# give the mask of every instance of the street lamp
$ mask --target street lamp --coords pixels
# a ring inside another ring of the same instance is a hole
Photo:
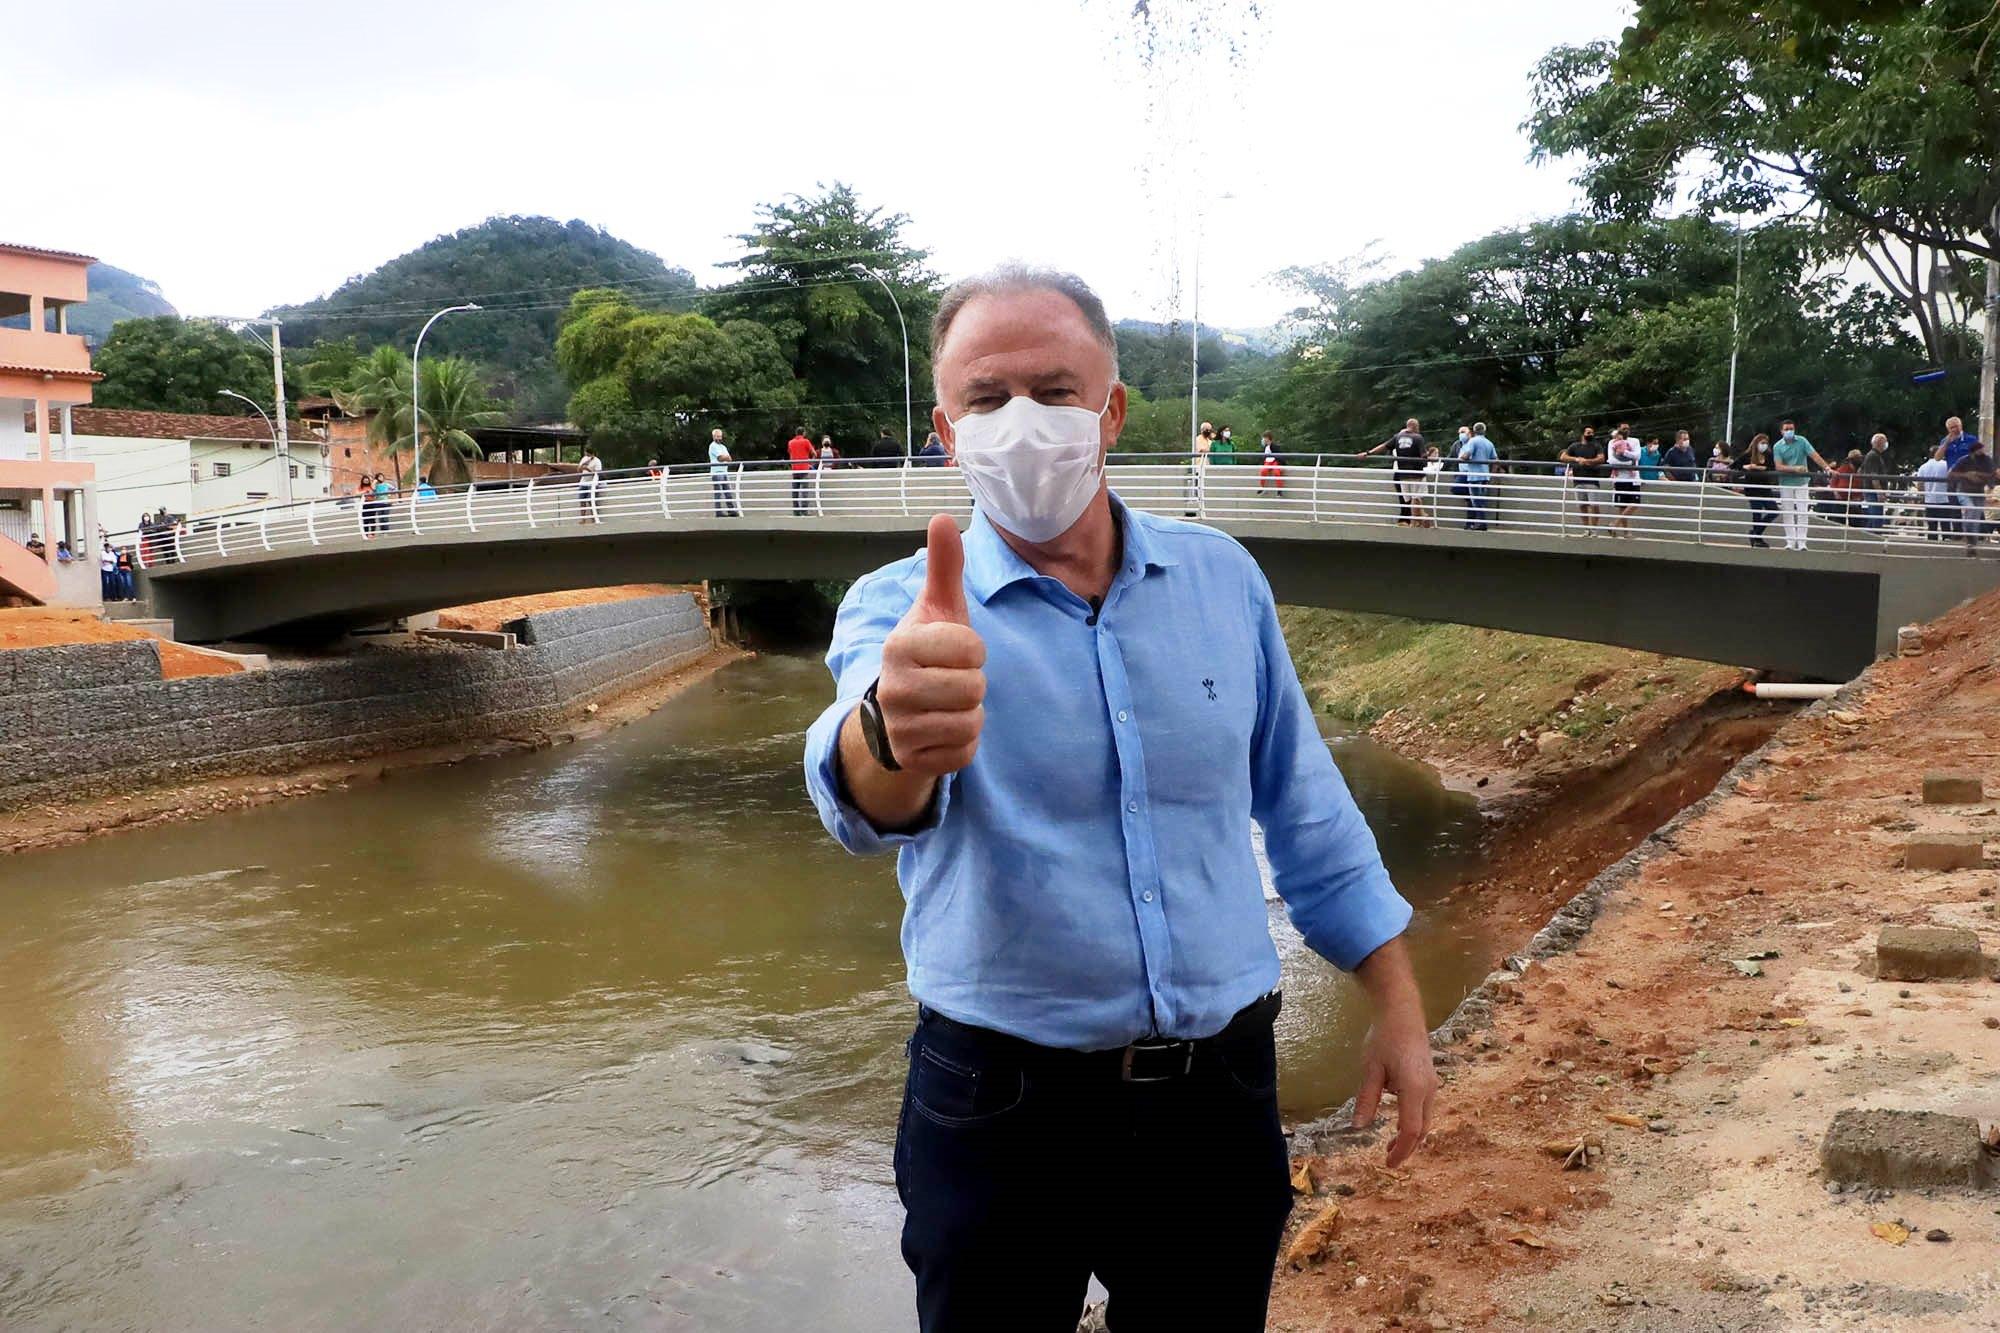
[[[1192,280],[1192,309],[1190,419],[1190,447],[1199,430],[1199,333],[1200,259],[1206,214],[1197,202],[1196,225]],[[1234,193],[1226,191],[1216,197],[1216,202],[1234,201],[1237,197]]]
[[[232,398],[248,404],[265,421],[271,437],[275,459],[281,468],[283,477],[285,502],[288,506],[294,501],[287,454],[279,442],[276,429],[269,414],[254,400],[236,391],[225,389],[219,392],[219,396]]]
[[[482,307],[475,303],[465,303],[445,308],[431,315],[422,327],[415,341],[412,357],[412,495],[421,483],[420,452],[421,428],[420,391],[420,353],[423,339],[437,320],[450,313],[479,311]]]
[[[895,293],[882,274],[859,263],[852,263],[847,266],[849,270],[873,278],[889,296],[896,311],[902,332],[903,362],[905,385],[905,446],[904,465],[909,466],[913,452],[912,384],[910,372],[909,343],[907,325]]]

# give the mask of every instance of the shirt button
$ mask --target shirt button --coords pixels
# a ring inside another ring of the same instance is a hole
[[[1124,710],[1120,710],[1117,714],[1117,720],[1121,723],[1126,722],[1128,718],[1128,713]]]
[[[1138,802],[1134,801],[1132,802],[1128,802],[1128,812],[1136,814],[1139,810]]]
[[[1154,891],[1147,890],[1142,893],[1142,900],[1148,903],[1152,902],[1154,898]]]

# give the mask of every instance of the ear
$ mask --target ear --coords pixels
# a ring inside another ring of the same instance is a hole
[[[933,427],[946,449],[947,455],[955,460],[955,437],[951,423],[939,404],[933,408],[931,416]]]
[[[1113,450],[1122,433],[1127,418],[1128,400],[1126,386],[1120,381],[1115,381],[1111,388],[1106,411],[1100,428],[1103,447],[1100,456]]]

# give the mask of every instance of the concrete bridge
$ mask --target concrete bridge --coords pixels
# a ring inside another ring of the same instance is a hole
[[[1782,530],[1761,494],[1772,550],[1746,546],[1760,515],[1737,489],[1705,482],[1644,481],[1626,535],[1606,536],[1614,484],[1586,485],[1541,465],[1515,464],[1469,496],[1452,474],[1423,479],[1336,457],[1289,456],[1277,468],[1113,457],[1112,487],[1134,507],[1201,520],[1239,538],[1261,564],[1281,602],[1470,624],[1844,680],[1894,645],[1896,629],[2000,584],[2000,556],[1971,558],[1959,532],[1929,533],[1915,491],[1891,498],[1882,529],[1860,527],[1861,512],[1829,507],[1809,519],[1806,550],[1775,549]],[[969,499],[955,467],[857,467],[796,473],[780,462],[711,475],[704,465],[606,475],[593,493],[570,481],[497,484],[364,505],[352,497],[203,517],[176,531],[119,537],[142,547],[142,596],[190,642],[262,637],[313,637],[443,606],[558,589],[641,581],[848,579],[913,550],[931,513],[969,513]]]

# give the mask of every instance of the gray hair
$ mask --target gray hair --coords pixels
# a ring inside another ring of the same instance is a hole
[[[1022,292],[1049,291],[1067,298],[1082,314],[1094,338],[1102,345],[1111,358],[1113,379],[1118,375],[1118,351],[1115,333],[1102,301],[1080,277],[1057,270],[1010,263],[954,283],[943,295],[932,322],[931,345],[934,369],[953,323],[965,306],[977,298]]]

